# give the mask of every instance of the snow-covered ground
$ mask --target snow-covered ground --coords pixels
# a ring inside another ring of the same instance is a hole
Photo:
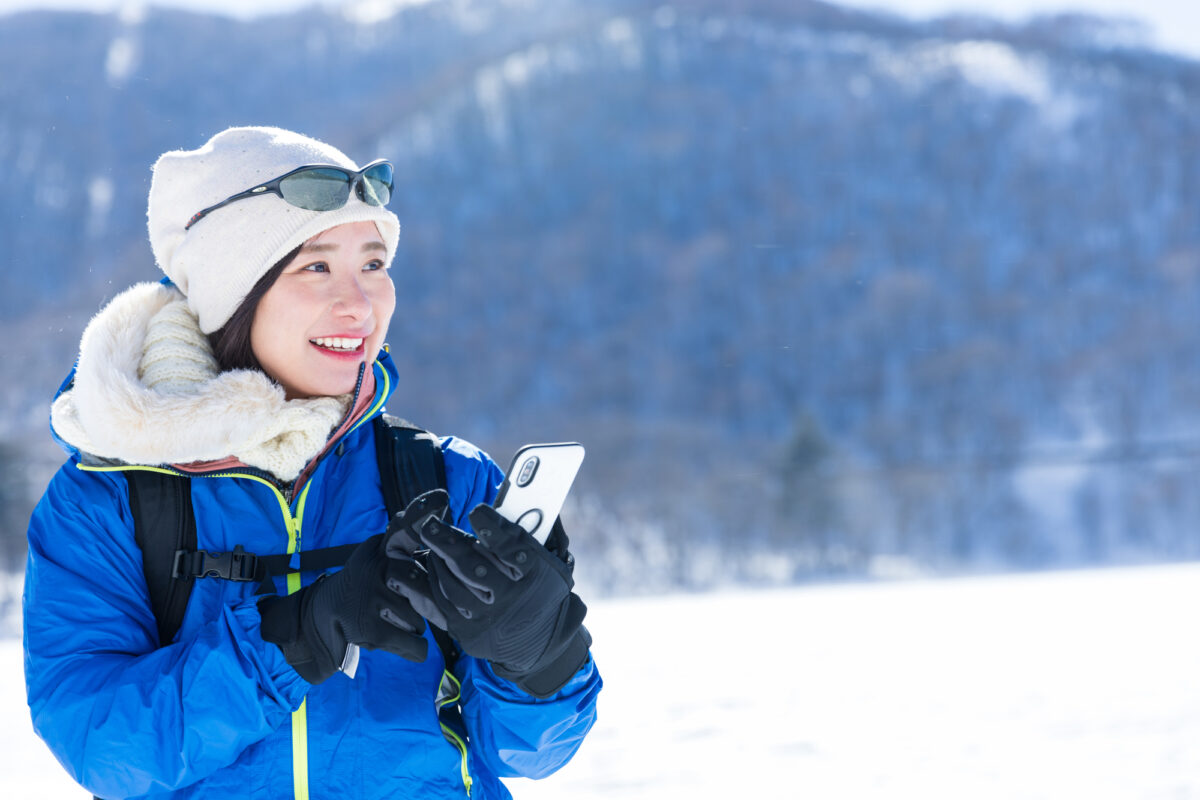
[[[687,798],[905,798],[973,800],[1028,798],[1108,800],[1200,798],[1200,565],[899,583],[827,586],[592,603],[589,621],[606,684],[597,726],[573,763],[543,782],[515,781],[511,786],[517,799],[627,800]],[[5,799],[83,800],[89,795],[72,784],[31,731],[22,691],[20,642],[0,640],[0,781]]]

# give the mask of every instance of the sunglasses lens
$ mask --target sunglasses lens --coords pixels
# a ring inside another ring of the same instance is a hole
[[[296,173],[281,180],[278,186],[283,197],[291,205],[310,210],[323,211],[333,210],[344,206],[349,196],[349,182],[347,173],[341,170],[325,168],[315,168]]]
[[[383,206],[389,202],[393,183],[393,169],[390,163],[381,163],[368,168],[363,174],[363,178],[360,184],[360,197],[366,204],[374,206]]]

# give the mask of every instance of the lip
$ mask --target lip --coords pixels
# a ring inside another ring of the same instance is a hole
[[[317,335],[308,338],[310,342],[316,339],[326,338],[367,339],[372,335],[373,331],[360,331],[356,332],[336,332]]]

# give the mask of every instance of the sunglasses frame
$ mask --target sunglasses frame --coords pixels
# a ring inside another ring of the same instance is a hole
[[[278,196],[291,204],[284,196],[280,187],[282,181],[302,172],[323,169],[334,170],[346,176],[348,189],[346,198],[341,207],[349,200],[350,192],[354,191],[361,200],[366,201],[362,187],[367,171],[382,164],[392,165],[388,159],[377,159],[365,165],[360,171],[352,172],[341,166],[324,164],[314,164],[301,166],[271,180],[247,190],[235,194],[196,213],[183,228],[188,231],[194,224],[212,212],[238,200],[270,193]],[[394,185],[394,180],[390,178],[387,184],[389,198]]]

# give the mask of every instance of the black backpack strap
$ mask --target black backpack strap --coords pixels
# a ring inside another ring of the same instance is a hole
[[[385,504],[389,518],[406,508],[409,503],[419,495],[436,488],[446,488],[446,482],[444,462],[436,436],[402,419],[385,414],[374,417],[376,451]]]
[[[147,470],[129,470],[124,472],[129,487],[129,501],[134,524],[135,540],[143,555],[143,569],[158,630],[160,647],[170,644],[179,630],[194,582],[191,576],[175,577],[176,554],[180,551],[194,551],[198,543],[191,497],[191,479],[185,476]]]
[[[254,582],[259,584],[258,594],[271,594],[276,590],[272,578],[293,572],[324,571],[344,565],[354,550],[358,547],[358,542],[299,552],[298,567],[294,568],[296,554],[259,555],[245,551],[241,544],[226,553],[201,550],[178,550],[175,555],[173,577],[177,579],[218,578],[239,582]]]
[[[438,488],[445,489],[447,484],[443,457],[436,436],[400,418],[385,413],[374,418],[377,461],[388,518],[404,510],[411,501],[423,493]],[[442,653],[448,669],[457,659],[457,649],[448,634],[435,626],[429,627]]]
[[[288,573],[291,555],[258,555],[246,552],[240,545],[225,554],[198,550],[195,519],[191,498],[191,479],[187,476],[150,470],[125,470],[136,541],[143,554],[143,568],[162,646],[170,643],[178,631],[196,578],[209,577],[260,583],[264,591],[274,591],[270,576]],[[405,508],[412,499],[432,489],[446,487],[444,462],[436,436],[397,417],[382,414],[374,418],[377,460],[388,518]],[[324,570],[343,565],[356,544],[300,552],[299,571]],[[449,637],[437,628],[432,630],[449,666],[457,653]]]
[[[406,508],[413,499],[428,491],[447,487],[444,459],[436,436],[399,418],[384,414],[374,418],[377,461],[388,519]],[[431,624],[429,629],[442,654],[445,667],[435,701],[440,726],[446,740],[460,751],[466,770],[468,732],[461,711],[461,685],[452,670],[459,654],[458,648],[447,632]]]

